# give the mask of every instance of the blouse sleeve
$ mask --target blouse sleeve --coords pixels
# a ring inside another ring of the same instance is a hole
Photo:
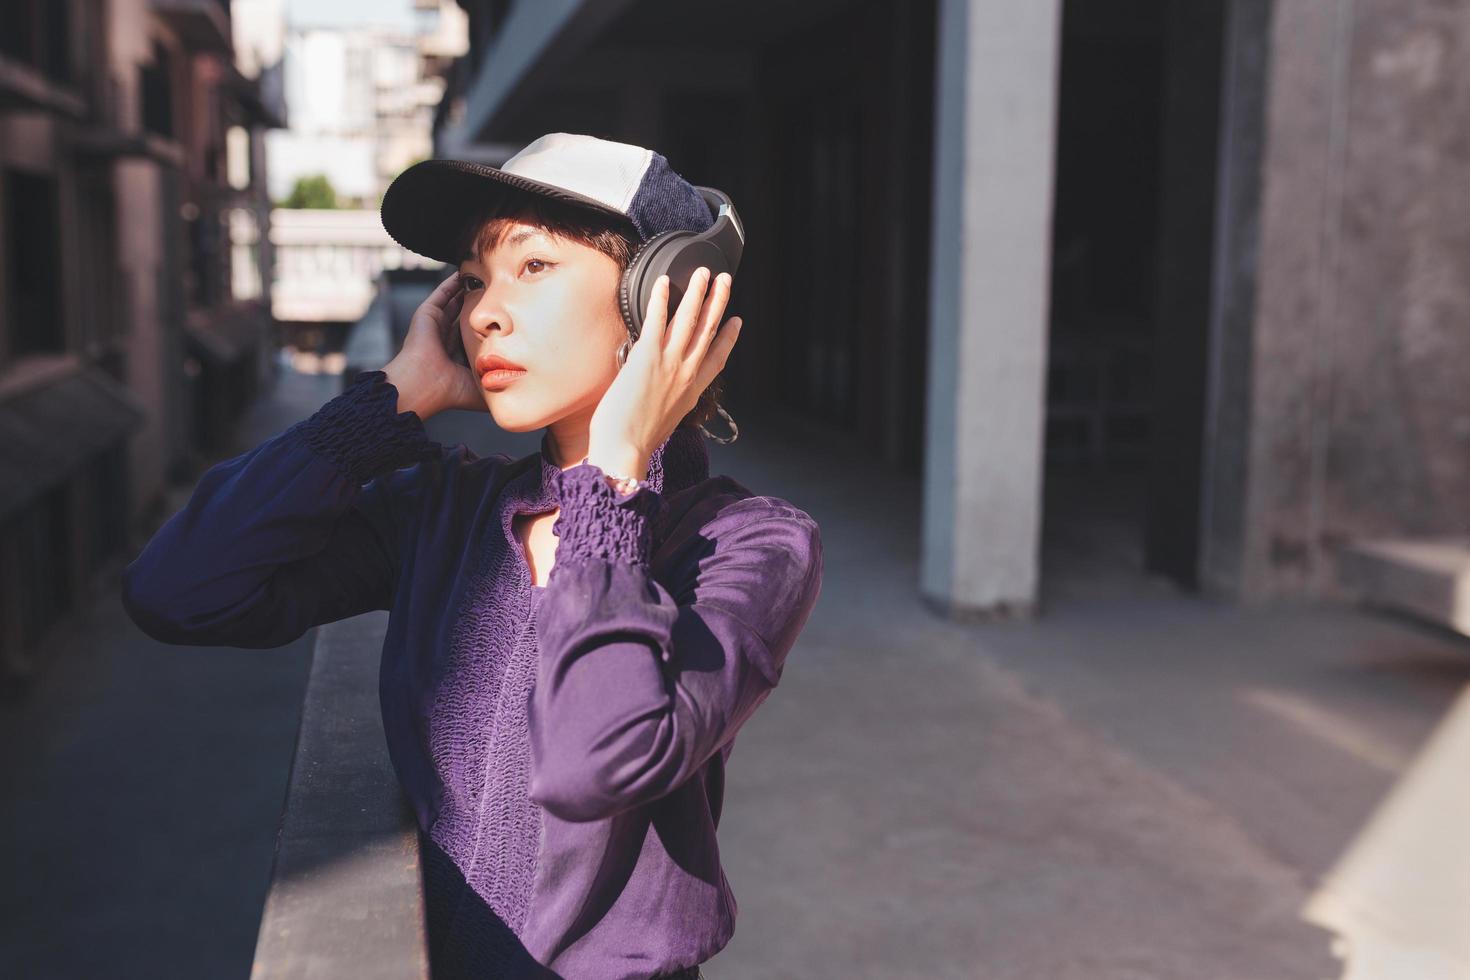
[[[429,439],[417,414],[396,411],[398,393],[383,371],[367,372],[311,416],[240,456],[215,464],[202,475],[186,505],[163,524],[123,573],[122,601],[131,618],[147,634],[164,643],[264,648],[287,644],[313,626],[388,606],[398,560],[392,503],[396,482],[409,476],[393,471],[440,456],[443,447]]]
[[[571,822],[602,819],[663,796],[681,785],[727,744],[778,683],[787,656],[819,596],[823,571],[819,526],[805,513],[778,498],[754,497],[732,502],[700,530],[704,548],[675,596],[649,574],[650,529],[665,503],[645,480],[630,494],[618,494],[595,464],[583,463],[561,472],[557,554],[535,617],[541,649],[537,681],[528,704],[531,738],[530,796],[554,815]]]

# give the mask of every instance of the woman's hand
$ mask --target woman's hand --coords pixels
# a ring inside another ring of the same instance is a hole
[[[401,350],[383,370],[399,392],[398,411],[414,411],[422,420],[447,409],[488,411],[471,369],[452,360],[448,352],[450,345],[461,345],[458,324],[464,293],[457,271],[437,286],[413,314]]]
[[[720,320],[730,295],[732,279],[727,272],[715,277],[712,290],[706,295],[711,270],[704,266],[696,270],[672,320],[668,322],[669,277],[661,275],[654,285],[640,335],[631,347],[626,362],[602,398],[590,422],[588,460],[615,476],[644,479],[652,452],[670,436],[681,420],[697,405],[700,394],[721,371],[739,334],[742,318],[732,317],[721,326]]]

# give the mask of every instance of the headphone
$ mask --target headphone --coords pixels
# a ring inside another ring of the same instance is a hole
[[[668,317],[676,310],[685,293],[684,286],[700,266],[710,269],[711,281],[724,271],[733,277],[741,260],[745,239],[742,222],[728,195],[716,188],[693,185],[715,214],[715,222],[705,231],[674,230],[658,234],[641,245],[630,261],[620,282],[619,300],[622,317],[631,337],[619,348],[617,359],[622,364],[632,340],[641,335],[644,311],[648,308],[654,284],[661,275],[669,275]],[[716,403],[715,409],[732,431],[729,437],[716,436],[700,424],[699,429],[708,437],[720,443],[731,443],[738,437],[738,426],[726,410]]]
[[[728,195],[712,187],[695,186],[715,214],[715,220],[710,228],[702,232],[675,230],[660,233],[641,245],[630,261],[620,283],[619,299],[622,316],[631,335],[635,338],[641,335],[644,316],[651,298],[654,284],[660,275],[669,275],[669,316],[677,309],[692,274],[701,266],[710,269],[711,281],[722,272],[734,275],[740,263],[745,239],[742,222]]]

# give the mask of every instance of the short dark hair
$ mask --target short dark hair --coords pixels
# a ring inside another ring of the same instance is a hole
[[[455,254],[477,257],[498,245],[514,221],[535,225],[553,236],[592,248],[612,258],[617,264],[619,276],[626,270],[639,246],[638,232],[629,220],[533,194],[509,189],[492,201],[475,209],[455,245]],[[680,422],[680,426],[702,425],[717,416],[717,404],[724,394],[724,375],[717,375],[700,395],[697,404]]]

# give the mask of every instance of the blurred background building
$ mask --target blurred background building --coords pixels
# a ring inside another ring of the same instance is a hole
[[[343,346],[350,326],[365,314],[382,270],[439,265],[400,248],[384,231],[379,214],[381,196],[392,179],[407,166],[432,154],[431,120],[446,85],[441,75],[466,46],[465,14],[450,0],[415,4],[414,17],[406,23],[371,26],[295,23],[286,31],[283,64],[288,103],[292,106],[291,126],[271,133],[267,141],[273,199],[279,204],[271,228],[278,259],[271,301],[284,344],[294,352],[293,361],[299,368],[341,371]],[[315,200],[299,192],[315,185]]]
[[[464,13],[451,3],[422,5],[407,29],[300,25],[290,21],[284,0],[17,0],[0,10],[0,428],[5,462],[0,494],[0,673],[25,675],[34,668],[27,653],[87,594],[99,569],[130,554],[130,544],[165,517],[169,492],[227,449],[239,414],[272,383],[280,353],[315,371],[324,352],[340,365],[347,328],[367,311],[380,270],[433,264],[398,247],[383,231],[377,209],[382,190],[399,170],[431,152],[430,124],[445,82],[439,77],[465,46]]]
[[[240,408],[253,396],[271,358],[273,337],[263,288],[271,269],[263,133],[284,123],[284,105],[271,66],[254,57],[236,64],[230,4],[219,0],[112,0],[108,2],[17,0],[4,5],[0,42],[0,412],[5,462],[0,500],[0,650],[7,665],[23,670],[21,656],[85,593],[97,567],[122,555],[131,529],[162,505],[166,487],[217,445]]]

